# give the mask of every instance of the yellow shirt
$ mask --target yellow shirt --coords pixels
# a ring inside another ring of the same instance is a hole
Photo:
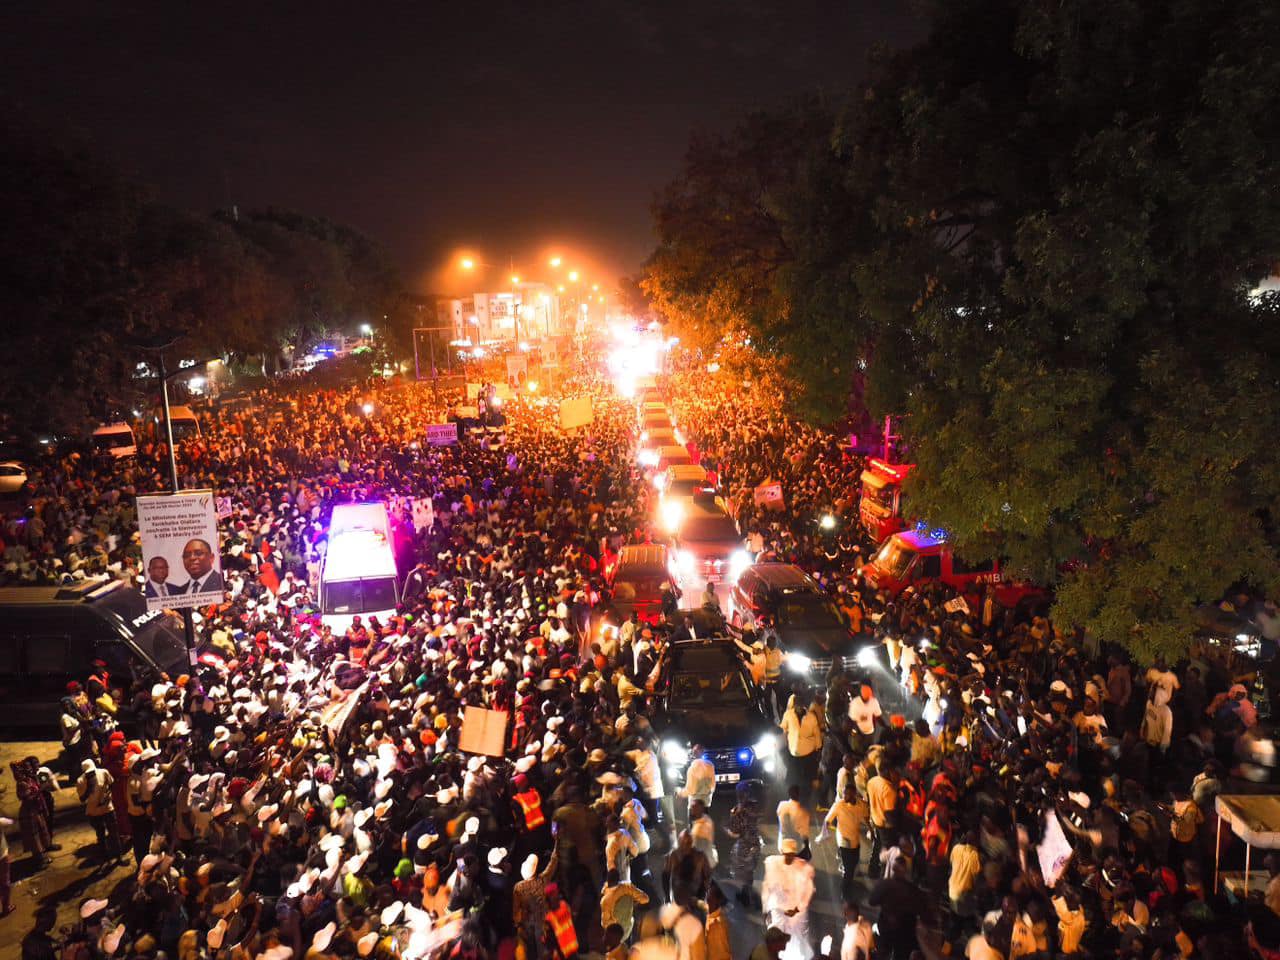
[[[888,825],[885,816],[895,810],[898,796],[897,791],[893,784],[878,775],[868,780],[867,789],[871,821],[874,826],[882,828]]]
[[[1078,952],[1086,927],[1086,919],[1083,909],[1071,910],[1063,897],[1053,898],[1053,904],[1059,920],[1059,949],[1061,953],[1070,955]]]
[[[953,847],[950,858],[951,868],[949,883],[949,897],[954,902],[959,902],[972,887],[973,883],[981,868],[979,855],[977,848],[961,842]]]

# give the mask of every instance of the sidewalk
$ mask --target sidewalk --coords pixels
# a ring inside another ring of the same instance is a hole
[[[79,904],[88,897],[109,898],[118,885],[136,871],[131,856],[127,856],[121,866],[97,864],[96,835],[85,819],[74,789],[69,784],[55,794],[55,819],[52,838],[63,849],[51,852],[52,865],[36,873],[24,849],[16,825],[9,832],[13,882],[12,901],[17,910],[6,918],[0,918],[0,957],[19,957],[79,919]],[[58,741],[0,742],[0,788],[0,815],[16,819],[18,807],[9,763],[33,755],[59,773],[55,764],[62,747]]]

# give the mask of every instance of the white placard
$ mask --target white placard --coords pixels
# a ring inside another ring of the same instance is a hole
[[[224,585],[216,526],[214,494],[209,489],[174,494],[146,495],[137,497],[137,509],[145,575],[144,592],[149,610],[194,608],[223,602]]]
[[[439,424],[429,424],[426,428],[426,439],[428,444],[432,446],[444,446],[458,443],[458,431],[457,422]]]

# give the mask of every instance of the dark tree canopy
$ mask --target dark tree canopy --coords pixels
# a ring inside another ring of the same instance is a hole
[[[8,340],[0,366],[0,405],[8,431],[39,433],[74,431],[96,418],[118,415],[139,402],[148,382],[135,379],[138,362],[148,360],[138,344],[175,341],[174,354],[190,358],[268,358],[327,330],[354,332],[365,321],[385,329],[402,323],[407,300],[396,270],[381,247],[348,227],[276,209],[235,218],[189,214],[158,203],[80,144],[66,144],[15,117],[7,117],[0,143],[3,215],[0,225],[0,304]]]
[[[797,374],[803,408],[820,417],[843,413],[853,373],[864,364],[873,412],[901,414],[919,466],[912,493],[917,511],[950,528],[963,551],[1006,555],[1018,571],[1057,586],[1057,616],[1142,652],[1178,652],[1191,636],[1191,607],[1243,581],[1280,595],[1280,570],[1271,508],[1280,490],[1280,459],[1273,439],[1280,425],[1280,337],[1275,302],[1249,293],[1280,261],[1280,133],[1271,100],[1280,83],[1280,9],[1265,1],[950,0],[933,6],[930,37],[917,48],[883,59],[791,181],[771,190],[781,237],[765,254],[787,253],[751,296],[770,310],[703,316],[703,323],[728,325],[745,318],[765,348]],[[684,259],[713,276],[715,253]],[[689,242],[711,252],[717,246],[688,231]],[[723,240],[713,221],[700,228]]]

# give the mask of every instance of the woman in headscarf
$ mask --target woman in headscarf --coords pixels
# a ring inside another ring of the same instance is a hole
[[[55,848],[52,842],[50,827],[52,813],[38,777],[39,763],[36,757],[28,757],[22,760],[11,763],[15,781],[16,793],[20,803],[18,820],[25,849],[41,868],[50,864],[48,851]]]

